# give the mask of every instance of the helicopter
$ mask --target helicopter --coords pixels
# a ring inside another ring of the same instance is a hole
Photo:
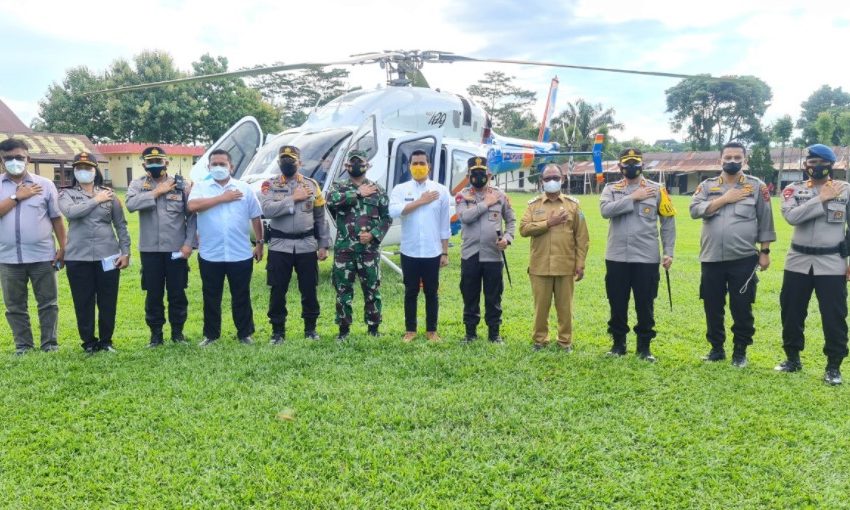
[[[602,136],[597,134],[592,151],[564,151],[556,142],[549,142],[548,120],[554,112],[558,85],[557,76],[552,82],[537,141],[502,136],[494,132],[487,112],[472,100],[462,95],[430,88],[421,70],[425,64],[475,62],[528,65],[679,78],[687,78],[693,75],[585,66],[521,60],[485,59],[464,56],[442,51],[401,50],[352,55],[350,59],[332,62],[277,65],[128,86],[99,92],[119,92],[192,82],[331,66],[376,64],[386,71],[386,86],[370,90],[353,90],[312,111],[301,126],[265,136],[257,120],[251,116],[240,119],[200,157],[189,173],[193,181],[208,178],[208,160],[212,150],[223,149],[231,153],[235,177],[259,190],[263,182],[279,176],[278,151],[282,145],[296,145],[301,151],[302,174],[316,180],[325,193],[334,181],[348,179],[344,169],[345,155],[355,148],[368,154],[370,166],[366,176],[390,193],[394,186],[410,179],[408,164],[413,151],[423,150],[430,156],[432,179],[447,187],[453,196],[467,185],[467,160],[477,156],[487,157],[489,170],[495,175],[521,171],[533,174],[559,157],[591,156],[599,178],[602,168]],[[397,245],[400,240],[400,221],[395,220],[381,245]],[[452,234],[458,233],[460,223],[452,210]],[[384,253],[383,260],[395,270],[400,271]],[[331,235],[335,235],[334,222],[330,219]]]

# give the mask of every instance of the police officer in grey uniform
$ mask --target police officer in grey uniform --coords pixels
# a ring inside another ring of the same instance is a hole
[[[114,352],[112,337],[114,331],[120,275],[120,271],[129,266],[130,238],[121,202],[111,189],[103,187],[103,180],[96,160],[87,153],[79,153],[73,162],[74,174],[71,187],[60,190],[59,207],[69,224],[65,255],[66,271],[74,304],[78,330],[84,350],[90,355],[98,351]],[[97,307],[98,337],[95,336],[95,311]]]
[[[142,289],[146,291],[145,310],[145,320],[151,332],[149,347],[157,347],[163,343],[163,327],[165,320],[163,297],[167,288],[169,322],[171,326],[171,340],[176,343],[186,343],[183,330],[187,317],[188,303],[185,290],[188,284],[188,259],[192,254],[196,231],[196,215],[188,211],[187,204],[190,188],[178,174],[173,177],[167,175],[168,159],[162,147],[152,146],[143,150],[142,157],[146,175],[131,182],[126,195],[126,207],[131,212],[139,212],[141,275]]]
[[[850,214],[850,185],[846,182],[832,180],[831,175],[836,156],[832,149],[822,144],[809,146],[804,168],[810,180],[791,183],[783,192],[782,215],[794,228],[790,249],[787,255],[780,298],[783,333],[783,347],[788,358],[775,369],[784,372],[795,372],[802,369],[799,353],[804,349],[804,326],[812,290],[816,293],[821,317],[825,343],[823,351],[827,358],[824,381],[832,385],[841,384],[840,365],[848,353],[847,300],[847,281],[850,275],[847,262],[848,250],[845,230]]]
[[[703,181],[695,190],[690,207],[691,218],[703,220],[700,251],[701,271],[700,296],[703,301],[707,327],[706,337],[712,348],[703,360],[712,362],[726,359],[724,347],[725,339],[724,313],[725,297],[728,292],[733,324],[732,328],[734,347],[732,365],[741,368],[747,365],[746,348],[752,344],[755,331],[752,305],[756,296],[756,270],[766,270],[770,263],[770,243],[776,239],[772,215],[768,187],[759,179],[742,173],[742,168],[746,160],[746,148],[738,142],[729,142],[722,148],[720,161],[723,170],[720,176]],[[756,251],[754,244],[760,243],[760,250]]]
[[[305,337],[314,340],[320,340],[315,326],[321,310],[316,295],[318,283],[318,260],[326,260],[329,243],[329,234],[325,211],[325,202],[318,182],[301,174],[300,150],[296,147],[285,144],[279,151],[280,178],[265,181],[258,195],[264,217],[270,219],[269,230],[270,239],[267,266],[267,282],[271,289],[268,316],[273,329],[270,343],[276,345],[284,342],[287,313],[286,296],[293,270],[297,273],[304,323]]]
[[[507,195],[497,189],[487,185],[489,180],[486,157],[474,157],[467,160],[469,185],[456,196],[456,212],[462,224],[461,270],[460,287],[464,303],[463,318],[466,330],[463,342],[468,343],[477,339],[477,326],[480,320],[480,295],[483,287],[485,307],[485,322],[488,327],[488,340],[494,343],[503,343],[500,333],[501,315],[501,298],[504,287],[502,274],[503,253],[514,237],[516,217]]]
[[[648,180],[643,177],[642,151],[628,147],[619,154],[619,168],[625,178],[606,185],[601,195],[600,206],[602,217],[610,220],[605,258],[606,266],[605,286],[611,312],[608,330],[614,342],[608,354],[612,356],[623,356],[626,352],[626,336],[629,331],[627,320],[630,293],[634,294],[637,322],[634,328],[637,338],[637,356],[649,362],[657,361],[650,351],[650,342],[655,336],[654,301],[657,296],[659,280],[659,262],[667,269],[672,265],[676,233],[674,210],[664,187],[659,183]],[[659,254],[659,222],[663,260]]]

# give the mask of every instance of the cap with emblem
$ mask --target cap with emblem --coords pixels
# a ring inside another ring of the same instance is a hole
[[[618,158],[620,163],[625,163],[634,162],[638,163],[642,162],[642,153],[639,149],[631,148],[626,148],[620,152]]]
[[[298,161],[300,160],[300,151],[297,147],[290,145],[283,145],[279,150],[279,157],[288,157]]]
[[[94,156],[89,153],[85,152],[80,152],[74,157],[72,165],[73,167],[85,165],[97,168],[98,164]]]
[[[488,163],[487,158],[479,156],[468,159],[467,166],[469,171],[476,169],[481,169],[486,170],[488,169],[487,165]]]
[[[365,151],[356,149],[352,149],[354,150],[349,151],[347,157],[348,162],[353,159],[358,159],[365,163],[368,162],[368,157]]]
[[[820,158],[824,160],[832,163],[836,163],[836,156],[833,150],[829,147],[823,144],[815,144],[807,147],[807,158]]]
[[[142,160],[146,161],[152,159],[162,159],[166,157],[166,153],[161,147],[155,146],[149,146],[143,150],[142,155]]]

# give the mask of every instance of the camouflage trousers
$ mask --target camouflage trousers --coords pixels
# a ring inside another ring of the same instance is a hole
[[[332,278],[333,284],[337,290],[336,303],[336,324],[349,326],[353,323],[352,310],[355,278],[359,278],[364,297],[364,316],[366,324],[370,326],[380,325],[382,305],[380,291],[380,254],[376,251],[369,251],[358,253],[351,251],[335,251]]]

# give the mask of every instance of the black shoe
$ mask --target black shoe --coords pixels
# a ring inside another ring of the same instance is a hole
[[[541,344],[534,343],[532,348],[533,348],[534,351],[539,351],[543,350],[548,346]]]
[[[708,362],[716,362],[725,360],[726,358],[725,350],[722,349],[712,348],[707,355],[702,358],[703,361]]]
[[[495,335],[497,336],[490,336],[488,340],[489,340],[490,343],[497,344],[504,344],[504,340],[503,339],[500,335]]]
[[[474,342],[478,339],[477,335],[474,335],[466,334],[464,338],[463,338],[461,342],[465,344],[469,344]]]
[[[282,345],[284,342],[285,338],[283,333],[273,333],[270,339],[269,344],[274,346],[275,345]]]
[[[842,379],[840,371],[838,368],[827,368],[825,372],[824,379],[825,382],[830,385],[838,385],[842,384]]]
[[[349,337],[349,331],[345,330],[347,331],[340,330],[336,338],[337,343],[338,342],[343,343],[347,341]]]
[[[171,341],[176,344],[186,344],[188,343],[183,333],[182,326],[179,328],[172,327],[171,337]]]
[[[99,350],[106,352],[112,353],[116,353],[119,351],[113,347],[112,344],[106,344],[101,346]]]
[[[15,356],[22,356],[26,354],[32,350],[32,348],[30,347],[23,347],[21,348],[17,348],[14,353]]]
[[[800,359],[792,360],[787,359],[781,363],[773,369],[777,371],[789,373],[801,371],[803,367]]]
[[[316,341],[320,340],[321,338],[318,333],[314,330],[308,330],[304,332],[305,339]]]
[[[91,356],[95,354],[99,351],[98,347],[94,346],[88,346],[83,348],[86,355]]]
[[[238,339],[239,342],[244,345],[251,345],[254,343],[253,338],[249,335],[250,336],[243,337]]]
[[[748,361],[746,355],[741,353],[733,353],[731,364],[737,368],[744,368],[748,365]]]
[[[378,326],[369,326],[368,329],[368,335],[374,337],[380,337],[381,335]]]
[[[615,342],[612,346],[610,350],[606,354],[607,356],[618,357],[623,356],[627,353],[626,345],[623,343]]]
[[[59,350],[59,346],[55,344],[52,344],[47,346],[43,346],[41,349],[42,351],[48,353],[52,352],[56,352]]]
[[[200,348],[201,347],[206,347],[211,345],[217,341],[218,341],[218,338],[212,338],[204,337],[202,341],[198,344]]]
[[[148,348],[154,348],[158,347],[162,345],[164,341],[163,335],[161,331],[152,331],[150,337]]]
[[[637,357],[641,360],[651,363],[653,363],[657,362],[657,358],[653,356],[649,350],[644,350],[646,351],[640,351],[636,353]]]

